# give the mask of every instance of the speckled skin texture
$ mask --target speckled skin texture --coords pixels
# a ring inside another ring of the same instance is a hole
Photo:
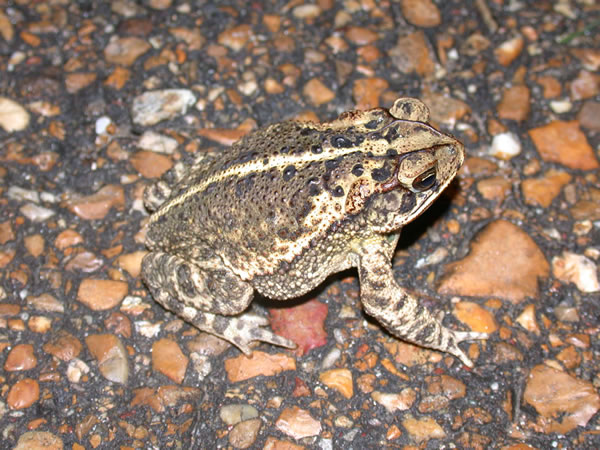
[[[361,297],[365,310],[396,336],[429,347],[450,352],[470,366],[470,361],[456,344],[462,340],[486,337],[479,333],[456,332],[446,328],[395,282],[391,267],[391,260],[401,227],[421,213],[451,181],[464,159],[464,147],[455,139],[428,126],[428,109],[416,99],[399,99],[389,111],[382,109],[348,112],[331,122],[319,124],[288,121],[268,126],[251,133],[218,157],[206,157],[187,167],[177,166],[171,174],[145,193],[148,209],[155,210],[147,228],[147,245],[151,252],[143,259],[142,274],[156,301],[199,328],[225,338],[248,354],[251,341],[264,341],[291,348],[295,345],[264,327],[266,319],[242,313],[251,301],[254,289],[276,300],[296,297],[316,287],[330,274],[352,267],[360,269]]]

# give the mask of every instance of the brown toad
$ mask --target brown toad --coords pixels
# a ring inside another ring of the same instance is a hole
[[[143,278],[158,302],[198,328],[226,339],[248,354],[251,341],[263,341],[293,349],[294,343],[271,332],[264,318],[242,313],[251,301],[255,290],[268,297],[281,300],[297,297],[316,287],[329,275],[351,267],[358,267],[362,302],[366,311],[397,337],[417,344],[451,353],[471,367],[471,362],[457,344],[463,340],[486,338],[483,333],[454,331],[445,327],[394,281],[391,260],[402,226],[419,215],[432,203],[455,176],[464,159],[464,146],[453,137],[442,133],[427,124],[429,111],[420,100],[404,98],[397,100],[389,111],[381,108],[344,113],[334,121],[320,124],[289,121],[264,127],[246,136],[218,157],[206,157],[187,168],[176,166],[170,183],[164,180],[145,192],[146,207],[154,211],[149,221],[146,242],[151,252],[143,258]]]

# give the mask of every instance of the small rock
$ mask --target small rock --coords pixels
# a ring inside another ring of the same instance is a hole
[[[57,436],[49,432],[43,431],[28,431],[21,435],[16,445],[12,450],[63,450],[64,446],[63,441]]]
[[[29,253],[35,258],[39,256],[43,253],[44,249],[44,238],[39,233],[34,235],[28,236],[24,238],[24,244]]]
[[[97,361],[100,372],[107,380],[117,383],[126,384],[129,375],[128,358],[127,351],[118,337],[112,334],[96,334],[86,337],[86,343],[90,352]]]
[[[418,259],[414,267],[418,269],[425,267],[429,267],[428,266],[437,264],[444,260],[448,256],[449,252],[445,247],[438,247],[432,252],[430,254],[423,258]]]
[[[390,339],[390,341],[385,343],[384,346],[388,352],[394,356],[394,361],[408,367],[419,366],[429,362],[434,363],[439,362],[442,358],[440,353],[426,348],[395,339]]]
[[[516,361],[523,361],[524,359],[522,352],[512,345],[504,342],[499,342],[494,349],[494,355],[492,361],[496,364],[503,364],[510,363]]]
[[[179,384],[183,382],[188,364],[189,359],[181,350],[178,344],[174,341],[169,339],[163,338],[153,344],[152,349],[152,365],[153,369],[161,373],[169,378],[173,381]]]
[[[6,398],[7,405],[13,409],[17,409],[17,410],[26,408],[38,401],[40,393],[39,385],[36,380],[29,378],[25,378],[15,383],[10,389]]]
[[[27,203],[18,210],[27,218],[33,222],[37,223],[45,221],[56,214],[54,210],[30,203]]]
[[[134,325],[136,332],[145,337],[150,339],[156,337],[160,333],[161,329],[161,323],[153,323],[146,321],[141,320],[134,322]]]
[[[72,271],[77,270],[88,273],[96,271],[104,265],[104,260],[93,253],[84,250],[80,252],[75,253],[72,257],[67,257],[65,260],[65,270]]]
[[[549,207],[556,196],[560,194],[562,187],[571,180],[571,176],[566,172],[550,169],[542,178],[530,179],[525,180],[521,183],[521,187],[525,202],[531,205],[539,205],[545,208]]]
[[[412,439],[418,443],[424,442],[433,439],[443,439],[446,435],[446,434],[442,427],[431,417],[423,417],[419,419],[414,418],[410,413],[402,419],[402,424]]]
[[[77,232],[73,230],[64,230],[59,234],[55,240],[54,244],[59,250],[63,250],[69,247],[74,246],[83,242],[82,236]]]
[[[86,87],[93,83],[97,79],[97,74],[88,72],[89,73],[70,73],[66,75],[65,79],[65,83],[67,92],[71,94],[75,94]]]
[[[37,359],[35,356],[33,346],[30,344],[19,344],[12,348],[6,358],[4,366],[4,370],[9,371],[25,371],[36,367],[37,363]]]
[[[529,134],[535,145],[540,155],[545,161],[556,162],[572,169],[588,170],[597,169],[599,165],[592,148],[589,144],[584,133],[580,129],[577,121],[564,122],[564,121],[555,120],[549,124],[529,130]]]
[[[556,316],[559,321],[570,322],[579,322],[580,319],[577,308],[567,305],[561,304],[554,308],[554,312]]]
[[[94,311],[100,311],[110,309],[118,305],[128,292],[128,286],[126,282],[101,279],[84,279],[80,284],[77,295],[77,299]]]
[[[365,110],[374,108],[380,105],[380,95],[389,87],[389,83],[385,79],[377,77],[370,77],[356,80],[353,85],[353,98],[356,104],[356,109]]]
[[[507,67],[518,57],[522,50],[524,46],[524,41],[521,36],[517,36],[503,43],[494,51],[497,61],[503,66]]]
[[[29,329],[33,332],[40,333],[46,333],[51,328],[52,320],[51,318],[43,316],[31,316],[28,321],[28,325]]]
[[[422,96],[423,102],[429,107],[431,115],[431,120],[436,123],[445,124],[450,127],[454,127],[457,121],[459,120],[471,111],[470,106],[461,100],[431,91],[426,91]]]
[[[295,359],[285,354],[270,354],[255,350],[249,357],[242,354],[234,358],[227,359],[225,362],[225,368],[230,382],[236,382],[241,381],[261,375],[267,376],[271,376],[287,370],[296,370],[296,363]]]
[[[517,317],[516,322],[520,324],[523,328],[537,335],[540,335],[540,330],[536,320],[535,311],[535,306],[531,304],[526,306],[521,314]]]
[[[265,81],[264,84],[264,88],[267,93],[272,94],[279,94],[284,92],[285,91],[285,87],[280,83],[272,77],[268,77]]]
[[[326,344],[328,335],[325,329],[325,321],[327,317],[328,309],[327,305],[315,299],[287,308],[273,308],[269,309],[269,318],[273,332],[281,336],[289,339],[296,343],[297,347],[294,351],[296,355],[300,356],[311,350],[322,346]]]
[[[148,6],[153,9],[158,10],[164,10],[169,8],[172,4],[172,0],[149,0],[148,2]]]
[[[168,156],[155,153],[154,151],[147,151],[143,150],[135,153],[132,157],[130,161],[132,165],[140,174],[146,178],[158,178],[173,167],[173,161]]]
[[[254,407],[250,405],[246,404],[230,404],[222,407],[219,412],[219,415],[222,421],[228,425],[231,426],[250,419],[258,418],[258,410]]]
[[[339,391],[347,400],[353,397],[353,383],[351,370],[345,369],[332,369],[324,372],[319,375],[319,380],[324,384],[330,388]]]
[[[200,50],[203,46],[206,40],[205,39],[198,28],[191,29],[187,28],[178,27],[169,28],[169,33],[173,35],[176,39],[185,42],[189,50]]]
[[[451,376],[443,374],[443,375],[429,376],[425,378],[427,385],[427,393],[434,395],[441,395],[450,400],[466,397],[466,385],[461,381]]]
[[[292,13],[296,18],[305,19],[314,19],[320,15],[322,11],[318,5],[310,4],[302,4],[304,5],[297,6],[293,9]]]
[[[47,353],[65,362],[69,362],[73,359],[78,357],[83,348],[81,342],[74,336],[63,330],[60,330],[51,340],[43,345],[43,350]]]
[[[34,296],[28,296],[26,300],[28,305],[37,311],[64,313],[64,304],[58,300],[52,295],[47,293],[44,293],[36,297]]]
[[[571,48],[571,53],[580,60],[584,68],[590,71],[597,71],[600,67],[600,51],[596,48]]]
[[[345,35],[348,40],[356,45],[366,45],[371,44],[375,42],[379,39],[379,35],[375,32],[367,28],[355,26],[349,26],[345,31]]]
[[[576,79],[572,81],[570,87],[571,99],[575,101],[595,97],[600,91],[600,75],[594,74],[585,70],[581,70]]]
[[[573,369],[579,366],[582,360],[581,355],[577,351],[573,345],[570,345],[562,350],[556,355],[556,359],[560,361],[568,369]]]
[[[0,268],[3,268],[7,266],[13,259],[16,253],[16,251],[13,247],[12,249],[0,250]]]
[[[33,190],[24,189],[17,186],[11,186],[7,192],[7,196],[9,199],[21,202],[29,202],[38,203],[40,202],[39,193]]]
[[[572,110],[573,104],[570,100],[554,100],[549,102],[550,108],[557,114],[563,114],[568,112]]]
[[[585,256],[566,251],[563,251],[562,256],[555,256],[552,260],[552,271],[555,277],[564,282],[569,283],[574,283],[581,292],[591,293],[600,291],[600,284],[598,280],[596,264],[591,260]]]
[[[374,401],[382,405],[389,413],[393,413],[396,411],[403,411],[407,410],[412,406],[416,399],[416,393],[412,388],[407,388],[398,393],[385,393],[378,391],[372,392],[371,396]]]
[[[118,312],[114,312],[109,315],[109,317],[103,321],[106,329],[112,332],[116,335],[121,336],[126,338],[130,338],[132,334],[131,326],[131,322],[127,316]]]
[[[320,422],[312,417],[309,412],[294,405],[293,407],[285,408],[280,415],[275,424],[278,429],[285,434],[295,439],[300,439],[305,437],[316,436],[321,432],[321,426]]]
[[[319,79],[314,78],[305,84],[303,89],[303,93],[313,105],[318,106],[322,104],[327,103],[333,100],[335,96],[334,92],[323,84]]]
[[[143,257],[149,252],[141,250],[131,253],[122,255],[117,258],[116,263],[117,265],[129,273],[132,278],[137,278],[141,271],[141,264]]]
[[[30,118],[26,109],[18,103],[10,99],[4,97],[0,97],[0,125],[5,131],[10,133],[12,132],[24,130],[28,126]]]
[[[40,115],[44,117],[53,117],[62,113],[60,106],[58,106],[46,101],[35,101],[27,104],[27,108],[32,112]]]
[[[502,98],[498,107],[498,116],[503,119],[513,120],[519,122],[527,120],[530,110],[530,91],[528,87],[523,85],[517,85],[509,88],[504,91]]]
[[[543,87],[543,95],[546,99],[558,97],[561,93],[562,89],[561,83],[553,76],[540,76],[535,81]]]
[[[116,37],[112,39],[104,50],[104,54],[107,62],[118,65],[125,66],[131,66],[137,59],[140,56],[147,52],[151,47],[145,40],[137,37]]]
[[[493,314],[488,311],[477,304],[473,302],[461,301],[454,306],[453,313],[457,319],[466,324],[467,324],[472,331],[488,333],[493,333],[499,328]]]
[[[251,26],[246,24],[235,26],[222,32],[218,37],[218,43],[225,46],[229,48],[235,52],[239,51],[244,48],[249,39],[253,36],[253,32]]]
[[[506,132],[495,135],[489,150],[489,154],[503,160],[508,160],[521,153],[521,143],[517,135],[511,132]]]
[[[588,422],[600,408],[600,397],[591,383],[571,376],[556,369],[543,365],[538,365],[532,369],[528,377],[523,400],[533,406],[541,416],[538,425],[545,433],[555,433],[566,434],[578,426],[585,427]]]
[[[511,193],[512,185],[511,180],[507,179],[503,176],[496,176],[494,177],[484,179],[477,182],[477,189],[481,196],[487,200],[502,203],[506,197]]]
[[[600,102],[592,101],[586,101],[583,105],[577,116],[578,121],[582,127],[596,132],[600,131]]]
[[[90,369],[88,365],[78,358],[75,358],[70,361],[68,365],[66,375],[67,373],[67,379],[72,383],[79,383],[84,375],[89,373]]]
[[[248,119],[243,122],[235,129],[211,128],[198,129],[198,135],[217,142],[223,145],[230,146],[247,134],[256,127],[256,122],[251,119]]]
[[[109,126],[112,122],[111,118],[106,116],[102,116],[97,119],[95,123],[95,131],[97,135],[102,135],[106,133]]]
[[[251,447],[255,442],[262,425],[261,419],[251,419],[237,424],[233,427],[228,436],[230,444],[237,449],[245,449]]]
[[[393,63],[400,72],[407,74],[415,72],[420,76],[428,77],[434,75],[436,66],[434,53],[431,50],[423,32],[418,31],[399,38],[397,45],[388,52]]]
[[[11,225],[11,221],[7,221],[0,223],[0,245],[3,245],[15,239],[15,235]]]
[[[188,108],[196,102],[196,98],[191,90],[183,89],[167,89],[165,90],[148,91],[134,98],[132,105],[132,119],[134,123],[144,126],[151,126],[163,120],[172,119],[178,116],[186,113]]]
[[[8,42],[13,40],[14,35],[14,29],[12,24],[9,18],[0,10],[0,34],[4,39],[4,40]]]
[[[402,0],[401,5],[403,15],[410,24],[421,27],[434,27],[441,24],[441,13],[435,4],[430,0]]]
[[[75,196],[67,201],[67,208],[79,217],[85,220],[103,219],[113,207],[120,209],[124,208],[125,200],[123,187],[116,185],[106,185],[94,194],[86,196]]]

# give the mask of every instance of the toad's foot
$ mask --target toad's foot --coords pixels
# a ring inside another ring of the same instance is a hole
[[[249,355],[251,352],[251,343],[256,342],[264,342],[292,349],[297,347],[293,341],[277,335],[269,329],[264,327],[269,325],[268,319],[254,314],[244,314],[237,316],[226,316],[205,312],[190,306],[185,306],[180,303],[171,304],[171,310],[185,320],[201,330],[207,332],[223,339],[231,343],[240,349],[244,354]]]
[[[250,343],[258,341],[269,343],[286,348],[292,349],[296,349],[296,344],[292,341],[276,334],[267,328],[269,322],[267,318],[252,314],[244,314],[238,317],[230,317],[216,316],[214,320],[217,323],[222,321],[226,321],[227,325],[220,337],[230,342],[240,349],[245,355],[250,355],[251,351]]]
[[[476,332],[455,331],[442,326],[440,330],[441,337],[440,342],[443,344],[439,350],[445,351],[460,359],[462,363],[469,367],[473,367],[474,365],[470,359],[458,345],[462,341],[487,339],[490,335],[486,333]]]

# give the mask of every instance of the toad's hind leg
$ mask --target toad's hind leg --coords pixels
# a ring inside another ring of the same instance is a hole
[[[262,341],[289,348],[295,348],[294,343],[275,334],[264,326],[268,325],[268,319],[259,316],[248,314],[238,315],[248,307],[253,295],[253,289],[249,284],[241,280],[227,268],[214,262],[207,262],[201,266],[187,262],[176,256],[161,252],[151,252],[144,257],[142,263],[142,275],[155,300],[167,309],[173,312],[199,329],[223,338],[235,345],[246,354],[250,353],[249,344],[253,341]]]

